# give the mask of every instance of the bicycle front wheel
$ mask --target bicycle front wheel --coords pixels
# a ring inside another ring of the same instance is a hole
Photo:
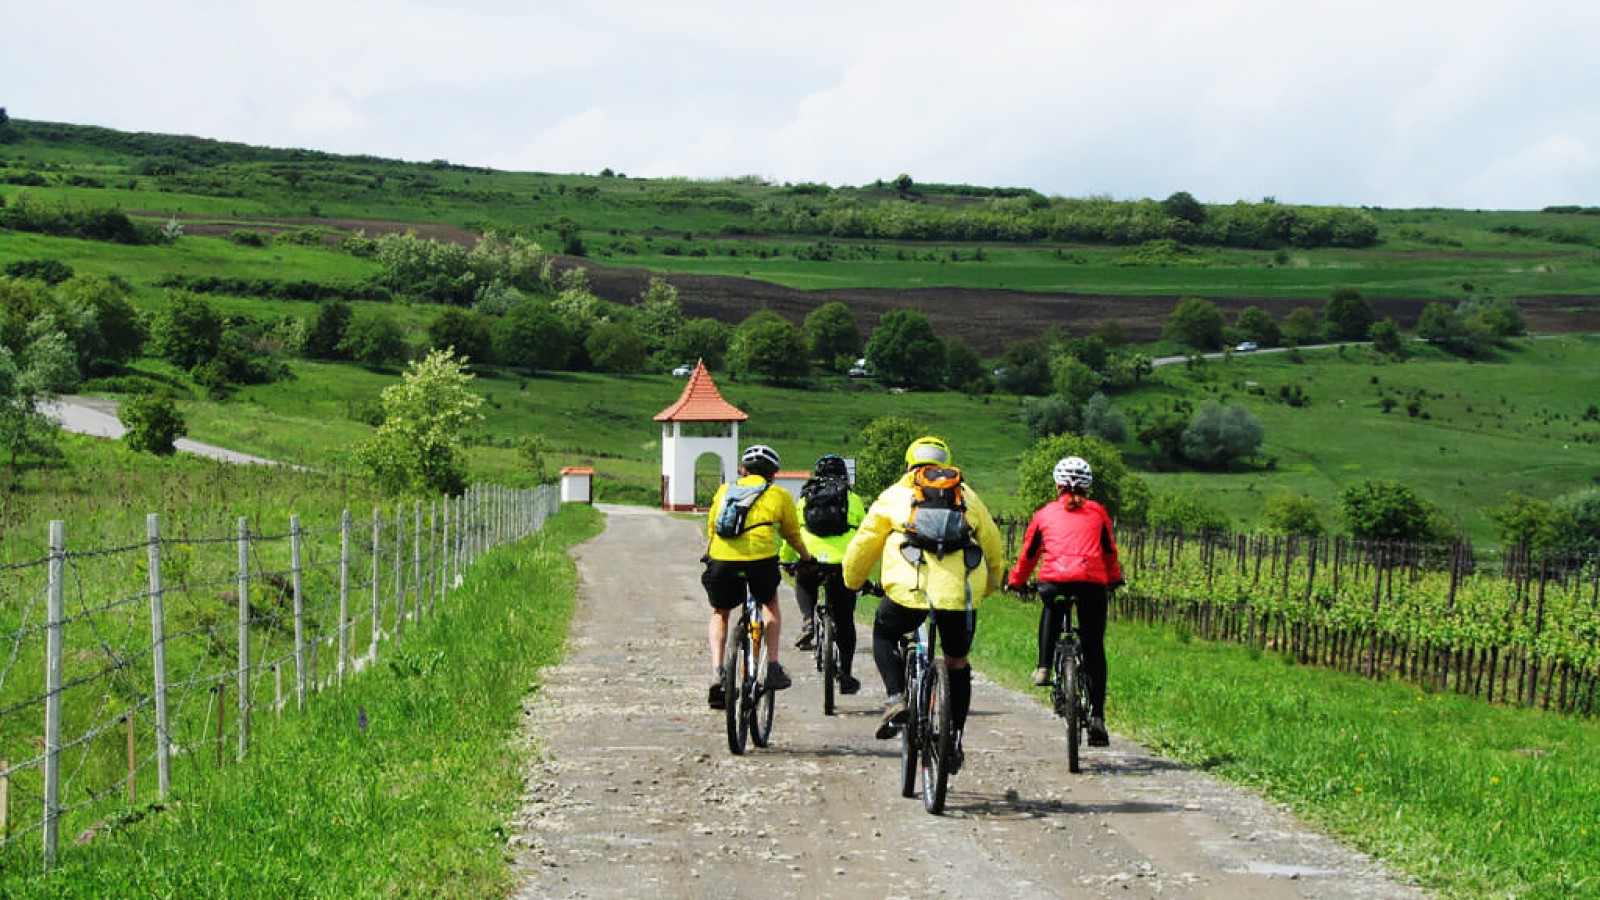
[[[819,614],[816,618],[816,645],[819,656],[819,670],[822,674],[824,686],[824,702],[823,707],[825,715],[831,716],[835,714],[835,694],[838,669],[837,649],[834,642],[834,627],[831,616]]]
[[[906,697],[911,709],[900,729],[901,749],[901,791],[903,797],[909,798],[917,795],[917,779],[919,771],[919,749],[920,739],[917,728],[919,703],[922,687],[922,680],[916,673],[914,664],[908,654],[906,668]]]
[[[945,805],[950,763],[954,750],[954,728],[950,710],[950,692],[948,670],[945,660],[941,658],[934,661],[927,671],[928,683],[922,692],[925,699],[923,723],[920,727],[922,734],[922,794],[926,811],[935,815],[942,814]]]
[[[732,754],[739,755],[745,752],[748,733],[748,723],[746,685],[748,678],[749,643],[748,628],[744,621],[731,622],[724,655],[723,684],[728,745]]]
[[[1087,723],[1085,719],[1086,711],[1082,705],[1080,680],[1082,676],[1078,664],[1076,644],[1063,640],[1057,649],[1057,682],[1062,695],[1062,711],[1067,739],[1069,773],[1080,773],[1080,748],[1083,730]]]

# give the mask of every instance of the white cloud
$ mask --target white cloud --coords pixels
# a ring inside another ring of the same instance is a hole
[[[1600,119],[1588,112],[1600,65],[1589,36],[1600,31],[1600,5],[1581,0],[1345,0],[1124,0],[849,3],[827,0],[793,8],[714,0],[670,4],[629,0],[594,5],[506,0],[286,0],[109,2],[0,0],[0,100],[14,116],[330,150],[548,171],[595,171],[606,166],[635,175],[737,176],[857,184],[906,172],[919,180],[1014,185],[1067,195],[1161,196],[1182,189],[1213,203],[1273,195],[1287,202],[1515,207],[1600,202]]]

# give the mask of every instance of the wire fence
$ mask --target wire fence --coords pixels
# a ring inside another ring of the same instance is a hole
[[[46,556],[0,568],[0,860],[21,846],[41,847],[45,869],[54,865],[64,834],[83,842],[108,822],[137,816],[142,805],[165,802],[252,750],[252,722],[303,708],[319,694],[376,663],[382,651],[446,602],[468,566],[485,551],[538,532],[560,506],[557,490],[547,485],[529,491],[478,485],[456,497],[373,510],[369,519],[344,512],[337,522],[308,526],[292,515],[282,531],[254,531],[242,516],[234,533],[194,536],[168,534],[158,516],[148,516],[145,538],[119,547],[71,548],[66,522],[51,522]]]
[[[1433,690],[1452,691],[1493,702],[1584,715],[1600,714],[1600,559],[1592,553],[1537,553],[1524,546],[1486,554],[1463,542],[1441,545],[1335,537],[1176,531],[1130,528],[1117,536],[1128,587],[1115,595],[1112,616],[1174,625],[1201,638],[1231,641],[1283,652],[1296,660],[1374,678],[1400,677]],[[1026,521],[1002,521],[1010,559],[1015,558]]]

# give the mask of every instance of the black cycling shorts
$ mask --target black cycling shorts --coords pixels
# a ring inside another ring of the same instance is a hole
[[[735,561],[708,559],[702,578],[711,607],[720,610],[732,610],[742,605],[747,595],[753,595],[767,602],[775,600],[781,581],[781,571],[778,558],[774,556],[764,559]]]

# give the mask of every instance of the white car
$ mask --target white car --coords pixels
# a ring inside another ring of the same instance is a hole
[[[673,369],[671,373],[674,377],[687,378],[692,375],[694,367],[689,365],[680,365]]]
[[[1258,350],[1258,343],[1251,341],[1245,341],[1236,345],[1235,352],[1252,352]]]

